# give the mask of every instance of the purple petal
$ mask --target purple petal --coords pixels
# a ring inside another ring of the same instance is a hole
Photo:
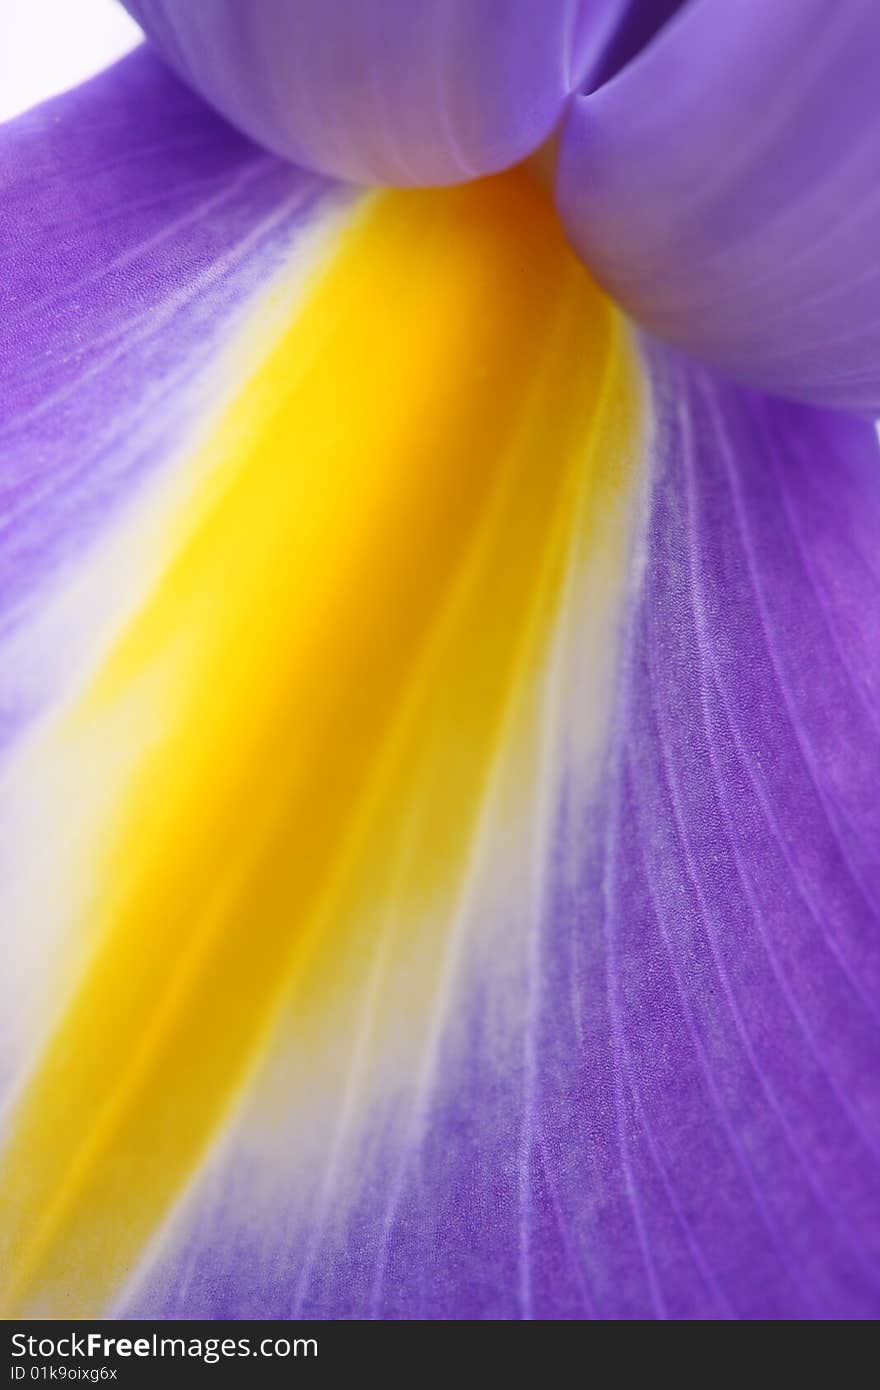
[[[168,461],[218,393],[208,371],[257,290],[268,282],[331,188],[265,154],[225,125],[144,47],[84,86],[0,127],[0,635],[21,624],[35,595],[62,580],[66,567],[150,475]],[[33,692],[10,680],[4,681],[0,742],[17,723]]]
[[[880,1313],[880,955],[877,928],[880,881],[877,584],[873,555],[880,513],[877,437],[862,423],[760,398],[652,348],[656,417],[652,469],[601,796],[572,754],[586,706],[584,673],[614,642],[590,646],[587,630],[609,598],[600,576],[566,631],[570,648],[551,681],[553,718],[532,799],[541,834],[551,825],[551,850],[533,867],[503,815],[491,821],[496,882],[471,891],[454,1001],[432,1041],[431,1078],[414,1096],[392,1084],[360,1124],[323,1092],[316,1097],[315,1134],[345,1133],[357,1181],[336,1185],[331,1148],[316,1144],[314,1173],[301,1161],[316,1139],[290,1100],[296,1081],[355,1038],[352,1091],[372,1052],[357,1023],[310,1052],[307,1019],[294,1018],[294,1048],[273,1057],[268,1116],[245,1098],[117,1309],[178,1316],[585,1317],[868,1317]],[[164,462],[172,468],[211,392],[206,368],[329,190],[252,150],[141,53],[91,85],[0,133],[3,243],[14,248],[0,282],[14,291],[2,321],[3,474],[8,496],[4,619],[19,626],[40,592]],[[368,944],[340,962],[368,995]],[[32,919],[4,916],[50,957]],[[416,947],[422,918],[414,912],[400,934]],[[69,820],[61,781],[51,804]],[[477,285],[502,272],[491,255]],[[493,380],[484,363],[467,391]],[[520,285],[517,246],[503,243]],[[609,415],[623,436],[623,401]],[[614,376],[584,374],[594,390]],[[322,1202],[308,1201],[315,1172]]]
[[[880,41],[880,8],[871,0],[836,5],[820,0],[695,0],[612,83],[574,102],[563,133],[558,198],[571,238],[589,267],[620,303],[657,334],[751,383],[786,396],[877,415],[880,411],[880,108],[876,70]]]
[[[336,1192],[331,1222],[306,1215],[285,1195],[262,1226],[252,1197],[261,1167],[253,1137],[214,1169],[130,1315],[427,1318],[865,1318],[880,1313],[880,892],[878,572],[873,557],[880,514],[877,437],[867,424],[751,394],[651,348],[657,416],[650,497],[603,791],[598,803],[571,769],[556,788],[557,822],[526,980],[515,1007],[504,1065],[499,1066],[499,1008],[491,977],[511,964],[491,956],[460,1017],[438,1043],[438,1086],[403,1148],[390,1116],[363,1139],[356,1192]],[[579,691],[572,689],[563,708],[570,723],[579,718]]]
[[[239,127],[268,147],[302,165],[356,181],[403,185],[453,183],[506,167],[528,155],[551,134],[567,97],[591,71],[631,0],[455,0],[369,0],[248,0],[204,0],[184,6],[173,0],[122,0],[179,74]]]

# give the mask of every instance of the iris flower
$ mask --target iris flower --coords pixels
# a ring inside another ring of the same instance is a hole
[[[25,1315],[433,1319],[862,1318],[880,1313],[880,456],[880,5],[870,0],[125,0],[150,41],[93,79],[0,128],[3,859],[4,1309]]]

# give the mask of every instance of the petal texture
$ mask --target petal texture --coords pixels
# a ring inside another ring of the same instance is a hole
[[[220,1165],[222,1213],[209,1244],[216,1271],[244,1239],[240,1286],[224,1277],[212,1295],[232,1312],[311,1304],[330,1277],[326,1253],[366,1196],[385,1194],[346,1295],[350,1312],[384,1307],[388,1239],[411,1205],[407,1156],[449,1101],[450,1060],[470,1050],[472,988],[488,989],[496,1022],[485,1039],[499,1078],[470,1123],[504,1119],[510,1085],[520,1086],[531,918],[526,909],[540,891],[552,801],[535,795],[541,765],[562,758],[553,711],[558,686],[576,685],[583,718],[565,733],[565,767],[594,773],[607,710],[641,420],[636,358],[621,319],[582,272],[546,199],[521,175],[450,189],[373,198],[277,342],[251,356],[235,400],[178,467],[194,481],[188,497],[159,497],[159,565],[78,688],[18,749],[0,789],[0,813],[42,828],[39,866],[2,918],[24,923],[44,948],[34,975],[44,986],[0,1164],[6,1210],[6,1307],[40,1313],[122,1307],[127,1283],[181,1297],[179,1273],[155,1275],[151,1242],[162,1234],[179,1253],[184,1218],[171,1219],[184,1192],[215,1197],[204,1164]],[[482,1313],[519,1299],[506,1267],[485,1262],[469,1296],[449,1269],[444,1296]],[[97,588],[111,591],[145,524],[140,506],[121,535],[88,557]],[[77,821],[67,825],[68,789],[77,788]],[[438,1215],[428,1203],[418,1217],[429,1233]],[[18,976],[26,939],[10,945]]]
[[[128,1313],[408,1318],[868,1318],[880,1311],[880,935],[880,874],[877,577],[872,558],[880,501],[876,435],[864,423],[758,397],[650,348],[655,397],[653,468],[607,758],[599,791],[575,751],[596,711],[590,601],[570,611],[543,704],[542,754],[529,768],[539,805],[517,828],[490,814],[456,916],[455,936],[413,1095],[401,1088],[357,1125],[356,1100],[371,1075],[390,962],[381,956],[358,990],[340,1097],[303,1108],[315,1145],[279,1113],[298,1071],[293,1044],[279,1050],[224,1149],[169,1231],[164,1255],[122,1307]],[[496,792],[511,807],[511,786],[502,779]],[[588,585],[593,602],[610,593]]]
[[[693,0],[640,56],[604,88],[574,101],[564,127],[558,187],[559,204],[574,245],[609,292],[655,333],[769,391],[858,412],[880,415],[880,104],[876,75],[880,38],[880,9],[870,0],[830,6],[822,0]]]
[[[566,98],[596,65],[630,0],[424,0],[416,5],[410,0],[254,0],[204,0],[184,6],[172,0],[122,0],[175,69],[228,118],[267,147],[307,167],[355,181],[405,185],[454,183],[515,164],[543,142],[555,126]]]
[[[340,219],[337,193],[253,151],[142,55],[50,110],[49,131],[107,140],[112,110],[148,123],[154,97],[222,168],[230,150],[281,186],[239,214],[261,232],[230,259],[194,168],[201,217],[170,219],[170,257],[129,223],[132,255],[99,294],[117,174],[110,154],[55,170],[62,219],[41,221],[54,257],[21,254],[18,298],[40,308],[41,274],[75,250],[56,308],[10,360],[52,373],[65,365],[51,334],[98,305],[126,342],[128,368],[102,393],[74,351],[72,374],[20,398],[21,372],[3,379],[24,418],[4,462],[11,484],[51,467],[28,515],[36,559],[12,597],[2,656],[9,689],[67,633],[39,699],[15,703],[18,734],[0,774],[2,924],[4,1312],[81,1315],[562,1318],[860,1318],[880,1313],[880,993],[876,565],[880,478],[876,433],[861,421],[757,396],[648,343],[649,400],[625,323],[579,268],[541,196],[520,174],[456,189],[364,197]],[[186,152],[169,135],[138,149],[150,199],[180,198],[187,182],[158,166]],[[140,338],[126,316],[166,274],[184,291]],[[16,243],[28,249],[27,218],[50,179],[13,203]],[[98,337],[101,318],[59,340],[70,350]],[[40,138],[14,161],[19,180],[50,143]],[[29,430],[63,387],[53,432]],[[186,277],[200,246],[214,275]]]

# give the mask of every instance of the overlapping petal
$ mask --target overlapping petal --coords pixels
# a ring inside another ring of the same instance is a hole
[[[771,392],[876,415],[880,409],[880,111],[877,99],[877,57],[880,50],[880,9],[870,0],[827,5],[823,0],[692,0],[650,46],[609,84],[574,102],[564,128],[558,198],[572,239],[588,264],[616,299],[655,333]]]
[[[177,71],[226,116],[262,144],[307,167],[355,181],[402,185],[458,182],[512,165],[540,145],[556,125],[565,99],[596,65],[630,0],[432,0],[331,0],[202,0],[197,4],[180,4],[172,0],[122,0]]]

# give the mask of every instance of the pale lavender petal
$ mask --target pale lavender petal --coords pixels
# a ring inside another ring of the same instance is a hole
[[[639,321],[675,344],[768,391],[873,415],[880,413],[880,93],[876,76],[880,47],[880,9],[873,0],[773,0],[695,0],[611,83],[574,101],[564,128],[558,188],[559,202],[573,242],[599,280]]]
[[[406,185],[456,182],[513,165],[541,144],[557,124],[565,99],[594,69],[631,0],[430,0],[417,4],[408,0],[280,0],[208,0],[182,5],[175,0],[122,0],[179,74],[238,126],[266,146],[302,165],[356,181]]]
[[[340,1192],[330,1220],[304,1219],[282,1201],[262,1223],[252,1203],[261,1159],[247,1143],[207,1174],[178,1238],[125,1315],[428,1318],[777,1319],[877,1317],[880,1308],[880,759],[877,531],[880,526],[880,461],[874,429],[859,421],[754,395],[649,345],[656,419],[650,488],[618,688],[614,731],[598,799],[570,771],[553,784],[558,810],[531,956],[504,1065],[499,1065],[496,955],[438,1047],[432,1099],[401,1148],[392,1111],[374,1122],[358,1151],[356,1197]],[[562,700],[567,720],[577,721],[580,691],[573,687]]]

